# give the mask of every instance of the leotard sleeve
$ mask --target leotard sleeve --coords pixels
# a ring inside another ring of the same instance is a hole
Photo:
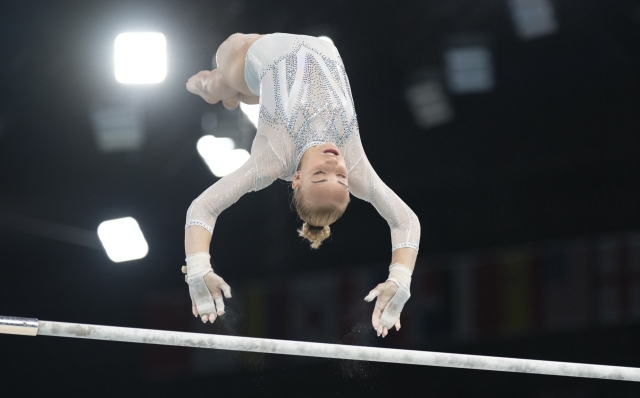
[[[235,171],[225,176],[212,185],[193,201],[187,212],[185,228],[195,225],[201,226],[213,234],[216,221],[221,212],[236,202],[246,193],[260,190],[268,186],[281,175],[284,169],[282,160],[274,153],[267,137],[258,135],[255,139],[252,150],[252,154],[245,164]]]
[[[416,214],[379,178],[363,151],[362,156],[349,173],[348,178],[350,192],[356,197],[371,203],[379,213],[388,223],[391,229],[392,251],[405,247],[410,247],[418,251],[420,238],[420,224]]]

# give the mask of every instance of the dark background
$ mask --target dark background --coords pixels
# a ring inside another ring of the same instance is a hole
[[[147,312],[149,298],[162,291],[188,292],[178,268],[183,264],[183,225],[187,206],[201,192],[216,180],[196,152],[195,142],[202,134],[200,119],[205,112],[217,112],[221,121],[241,116],[206,103],[183,88],[189,76],[210,66],[218,45],[233,32],[284,32],[330,36],[340,51],[350,78],[364,147],[379,175],[418,215],[422,224],[421,255],[466,251],[572,236],[588,236],[640,228],[640,134],[640,4],[630,0],[553,0],[559,28],[556,34],[528,41],[518,38],[505,0],[391,1],[327,0],[323,2],[234,0],[134,1],[20,1],[0,5],[0,212],[94,231],[103,220],[131,215],[139,222],[151,249],[146,258],[128,263],[112,264],[104,252],[43,237],[6,225],[0,229],[0,314],[59,321],[173,329],[169,314]],[[186,394],[238,396],[490,396],[494,397],[637,396],[640,390],[634,383],[382,364],[368,365],[355,376],[345,373],[340,361],[324,360],[304,366],[254,366],[228,373],[184,373],[181,377],[147,378],[145,346],[65,339],[0,336],[0,396],[33,396],[37,393],[64,393],[70,396],[182,396]],[[345,216],[332,227],[333,240],[313,253],[296,235],[297,219],[290,209],[288,187],[280,181],[262,191],[245,196],[219,218],[211,249],[216,270],[233,286],[255,278],[283,278],[319,270],[369,264],[382,279],[389,257],[389,227],[370,205],[354,200]],[[451,38],[461,34],[487,36],[492,53],[496,86],[488,93],[449,96],[456,115],[451,123],[430,129],[417,128],[403,92],[410,76],[425,67],[442,67],[442,52]],[[632,322],[619,326],[491,341],[487,343],[409,347],[502,356],[640,366],[640,325]],[[121,86],[113,78],[112,45],[118,33],[137,30],[160,31],[168,38],[168,76],[162,84],[148,86]],[[94,105],[134,99],[143,105],[147,136],[145,148],[134,153],[104,154],[96,148],[89,113]],[[226,333],[225,327],[213,325],[197,331]]]

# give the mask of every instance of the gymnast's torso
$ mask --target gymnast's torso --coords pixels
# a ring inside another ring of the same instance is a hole
[[[305,151],[313,146],[328,142],[334,143],[340,148],[349,171],[356,164],[363,154],[354,104],[346,71],[337,49],[333,44],[315,37],[278,33],[263,36],[252,44],[247,53],[245,64],[245,79],[251,92],[260,97],[260,113],[258,131],[252,153],[263,150],[265,145],[270,145],[282,162],[279,178],[291,180]]]
[[[244,72],[246,84],[253,94],[260,97],[260,110],[256,136],[251,149],[251,158],[237,171],[224,177],[198,197],[189,208],[186,226],[199,225],[212,232],[218,215],[247,192],[263,189],[278,178],[291,181],[306,150],[314,146],[331,142],[339,148],[347,166],[349,189],[352,195],[371,203],[391,226],[392,248],[411,247],[418,250],[420,231],[418,219],[408,206],[390,189],[385,185],[372,168],[362,148],[353,98],[344,65],[336,47],[330,42],[310,36],[275,33],[260,37],[251,44],[246,54]]]

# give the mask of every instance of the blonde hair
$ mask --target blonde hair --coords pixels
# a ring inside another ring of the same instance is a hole
[[[335,222],[343,215],[350,200],[350,198],[344,206],[336,206],[335,204],[319,205],[312,205],[306,200],[299,187],[293,191],[293,203],[299,216],[304,222],[301,229],[297,231],[299,235],[309,241],[312,249],[318,249],[324,240],[328,238],[331,234],[329,225]],[[310,228],[310,226],[324,227],[321,229]]]

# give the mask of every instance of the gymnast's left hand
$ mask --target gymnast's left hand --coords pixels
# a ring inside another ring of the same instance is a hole
[[[383,283],[378,284],[365,298],[365,301],[370,302],[377,297],[375,306],[372,317],[372,324],[378,336],[385,337],[390,329],[395,326],[396,330],[399,331],[401,326],[400,321],[400,314],[410,295],[409,285],[410,285],[412,271],[407,266],[397,263],[391,265],[389,278]]]

